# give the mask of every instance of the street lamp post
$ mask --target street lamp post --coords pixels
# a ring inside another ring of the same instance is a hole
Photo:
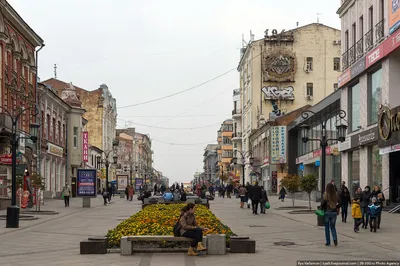
[[[12,124],[11,140],[12,150],[11,152],[12,156],[12,187],[11,192],[12,194],[11,201],[12,199],[11,206],[7,208],[7,213],[6,228],[19,228],[19,207],[17,206],[16,193],[17,188],[16,181],[17,149],[18,143],[20,139],[31,139],[36,144],[38,133],[38,129],[41,125],[34,123],[30,124],[30,137],[17,137],[18,126],[18,122],[22,114],[34,108],[27,108],[23,109],[14,116],[6,109],[0,106],[4,113],[11,118]],[[38,112],[35,107],[35,112],[34,116],[36,116]]]
[[[254,159],[252,156],[252,155],[251,151],[240,151],[236,150],[235,155],[236,156],[232,159],[232,163],[233,162],[235,166],[237,163],[238,157],[237,159],[237,154],[238,152],[241,156],[242,162],[242,185],[245,186],[245,161],[247,156],[250,156],[249,160],[249,164],[252,165],[253,165],[254,161]]]
[[[106,167],[106,190],[108,190],[109,186],[109,168],[110,164],[109,159],[109,155],[113,152],[115,152],[114,148],[118,146],[118,141],[113,141],[113,149],[107,152],[102,151],[105,155],[104,163]],[[116,155],[114,155],[113,158],[113,163],[116,164],[117,164],[118,160],[118,156]]]
[[[338,136],[337,138],[332,138],[328,139],[326,132],[327,128],[326,127],[327,123],[330,118],[320,120],[322,130],[321,131],[322,135],[320,139],[310,139],[309,136],[310,125],[304,124],[300,126],[301,130],[301,135],[303,143],[307,143],[309,141],[319,141],[321,149],[321,166],[322,170],[321,189],[321,198],[322,200],[325,189],[326,177],[326,149],[330,141],[338,141],[342,142],[345,141],[345,138],[347,127],[346,125],[342,124],[336,125]],[[310,115],[315,115],[316,113],[309,110],[302,113],[301,115],[304,120],[308,119]],[[340,120],[346,118],[346,112],[343,110],[339,110],[339,114]]]

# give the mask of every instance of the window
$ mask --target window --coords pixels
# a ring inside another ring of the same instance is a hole
[[[225,158],[233,158],[233,151],[231,150],[225,150],[223,151],[222,152],[222,157]]]
[[[349,152],[349,188],[352,196],[353,196],[360,185],[360,150],[354,150],[356,151]]]
[[[334,60],[333,64],[334,66],[334,71],[340,71],[340,59],[339,57],[335,57]]]
[[[359,19],[359,37],[360,35],[362,39],[364,35],[363,24],[364,26],[363,17],[362,15]]]
[[[73,140],[74,148],[78,148],[78,127],[74,127],[73,130]]]
[[[382,70],[380,67],[380,69],[376,71],[368,76],[368,123],[370,124],[377,123],[379,107],[381,99],[381,88],[382,74]]]
[[[349,35],[348,30],[346,30],[345,35],[345,49],[346,53],[349,48]]]
[[[50,116],[51,115],[47,114],[46,119],[47,127],[46,132],[47,136],[47,140],[51,140],[51,123]]]
[[[307,83],[306,88],[306,92],[307,94],[305,95],[309,96],[313,96],[313,83]]]
[[[40,121],[42,125],[41,128],[42,134],[42,138],[45,138],[45,129],[44,124],[45,126],[44,122],[45,124],[45,118],[44,111],[41,111],[41,121]]]
[[[338,83],[334,83],[334,85],[333,86],[335,92],[338,88]]]
[[[223,145],[232,145],[232,142],[230,138],[228,137],[223,137],[222,141]]]
[[[357,40],[356,31],[356,23],[353,23],[352,28],[352,43],[354,46]]]
[[[385,7],[384,0],[380,0],[379,6],[380,8],[379,17],[380,21],[383,21],[384,19],[384,11]]]
[[[378,185],[378,186],[382,187],[382,158],[380,154],[379,153],[379,149],[377,145],[373,145],[375,146],[370,146],[368,150],[369,161],[368,166],[369,164],[368,175],[368,184],[370,184],[372,190],[372,186]]]
[[[62,133],[63,145],[66,145],[66,128],[64,123],[62,127],[63,127]]]
[[[308,71],[312,71],[313,69],[313,58],[311,57],[307,57],[306,60],[306,66]]]
[[[373,19],[373,15],[374,15],[373,11],[373,7],[372,5],[369,9],[369,30],[372,30],[374,26],[373,23],[374,25]]]
[[[361,124],[360,123],[360,85],[358,82],[357,84],[350,88],[349,106],[350,110],[349,111],[350,115],[351,131],[355,131],[358,130]]]

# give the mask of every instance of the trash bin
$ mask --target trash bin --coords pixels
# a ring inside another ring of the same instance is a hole
[[[323,226],[325,225],[324,220],[324,216],[318,216],[317,214],[317,225],[319,226]],[[320,207],[320,206],[317,207],[319,211]]]

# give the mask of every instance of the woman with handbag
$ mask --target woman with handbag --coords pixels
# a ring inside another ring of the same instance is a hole
[[[193,239],[192,240],[191,245],[188,251],[188,256],[197,256],[199,251],[205,251],[206,249],[202,244],[203,235],[203,231],[208,231],[209,229],[198,226],[194,215],[195,211],[195,204],[189,203],[182,209],[182,213],[179,222],[181,227],[180,232],[181,236]]]
[[[322,202],[321,203],[321,208],[324,212],[325,235],[326,241],[326,246],[330,246],[330,234],[332,234],[332,238],[335,246],[338,244],[337,237],[336,227],[337,211],[337,206],[339,202],[338,195],[333,184],[329,183],[326,187],[325,193],[324,193]]]

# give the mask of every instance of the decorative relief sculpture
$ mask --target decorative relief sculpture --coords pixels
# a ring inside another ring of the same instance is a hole
[[[276,99],[285,100],[293,100],[295,99],[294,92],[294,88],[291,86],[289,86],[285,88],[280,88],[276,86],[264,86],[262,89],[262,90],[265,95],[265,99],[272,100],[278,100]]]
[[[263,61],[264,69],[264,82],[270,81],[277,82],[294,82],[294,78],[297,68],[297,62],[296,58],[295,53],[289,50],[278,47],[274,47],[264,58],[264,63]]]

